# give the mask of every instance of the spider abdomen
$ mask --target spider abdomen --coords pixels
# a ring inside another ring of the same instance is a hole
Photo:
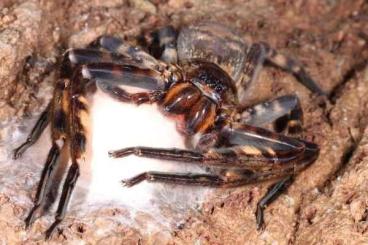
[[[210,99],[203,95],[199,89],[191,83],[187,82],[188,83],[179,83],[172,86],[168,91],[161,104],[164,114],[176,121],[178,130],[185,135],[192,135],[198,132],[203,132],[210,128],[214,124],[217,110],[217,105]]]

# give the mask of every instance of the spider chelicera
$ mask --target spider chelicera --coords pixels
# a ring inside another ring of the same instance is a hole
[[[118,158],[133,154],[142,157],[176,161],[181,164],[190,163],[199,165],[208,170],[206,174],[182,173],[145,172],[122,182],[126,186],[133,186],[145,180],[153,182],[162,182],[174,184],[222,187],[234,187],[270,179],[278,180],[258,203],[256,213],[257,228],[261,228],[264,224],[263,213],[265,206],[278,197],[291,182],[295,174],[313,162],[319,154],[319,148],[316,144],[302,140],[300,136],[302,129],[302,110],[298,98],[294,95],[282,96],[263,103],[249,106],[241,104],[245,89],[256,77],[265,60],[295,75],[299,81],[317,95],[324,95],[323,91],[310,77],[299,63],[277,52],[264,43],[252,43],[243,41],[236,32],[219,24],[209,23],[200,23],[182,29],[178,35],[173,27],[164,27],[153,33],[147,48],[151,54],[111,36],[101,36],[84,49],[70,49],[64,54],[58,80],[55,86],[53,99],[42,114],[25,142],[14,151],[14,158],[18,158],[30,146],[36,142],[47,125],[51,123],[51,132],[52,144],[40,180],[33,207],[26,219],[26,226],[29,227],[45,204],[46,194],[52,183],[51,177],[56,169],[61,152],[68,148],[71,163],[63,187],[54,222],[46,232],[46,237],[50,237],[57,226],[63,219],[74,187],[79,175],[79,166],[84,162],[86,143],[86,125],[89,107],[86,96],[100,89],[119,101],[138,105],[144,103],[157,103],[164,114],[176,121],[178,130],[186,139],[187,149],[167,149],[136,146],[109,152],[110,157]],[[143,92],[131,93],[123,89],[122,85],[143,89]]]

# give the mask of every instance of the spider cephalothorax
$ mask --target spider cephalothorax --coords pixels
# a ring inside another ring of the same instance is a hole
[[[165,149],[136,146],[109,152],[110,156],[116,158],[134,154],[140,157],[155,158],[199,165],[208,170],[206,174],[183,173],[146,172],[122,182],[127,186],[132,186],[144,180],[170,183],[220,187],[234,187],[269,179],[280,179],[258,203],[256,214],[258,229],[263,225],[263,208],[277,197],[291,182],[293,175],[312,163],[318,157],[319,149],[317,145],[300,139],[302,128],[302,111],[298,98],[294,95],[282,96],[260,104],[252,105],[241,104],[245,89],[252,81],[256,80],[257,74],[265,60],[294,74],[302,84],[318,95],[323,95],[323,92],[298,63],[280,54],[263,43],[246,43],[233,31],[221,25],[210,23],[201,23],[182,29],[177,38],[176,31],[171,27],[165,27],[153,33],[150,44],[147,48],[153,55],[113,37],[103,36],[94,41],[85,49],[71,49],[64,54],[60,72],[60,77],[56,83],[53,99],[42,115],[24,144],[17,148],[14,153],[14,158],[18,158],[23,152],[37,140],[44,129],[50,122],[52,143],[41,177],[33,208],[26,219],[27,227],[34,221],[36,213],[44,208],[46,195],[61,152],[67,150],[72,163],[68,171],[62,191],[55,221],[47,232],[48,238],[65,216],[67,205],[76,182],[79,176],[79,165],[83,164],[86,148],[86,129],[89,107],[86,96],[99,89],[120,101],[138,105],[144,103],[157,103],[166,116],[176,121],[178,130],[186,140],[188,149]],[[134,93],[126,91],[125,87],[134,87],[144,90]]]

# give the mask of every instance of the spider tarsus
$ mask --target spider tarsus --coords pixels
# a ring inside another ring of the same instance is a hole
[[[257,206],[257,210],[255,214],[256,218],[256,227],[258,231],[263,231],[265,227],[264,222],[264,207],[258,204]]]
[[[138,155],[136,154],[138,153],[136,149],[132,147],[128,148],[126,148],[118,150],[113,151],[109,151],[108,153],[109,157],[118,158],[124,157],[132,154]]]
[[[26,219],[25,220],[25,229],[29,229],[29,228],[33,223],[35,219],[35,214],[39,207],[39,205],[36,206],[35,205],[29,213]]]
[[[131,187],[136,184],[140,182],[141,181],[136,181],[133,179],[125,179],[127,180],[122,180],[121,182],[123,187]]]
[[[122,180],[121,183],[123,187],[131,187],[133,185],[131,181],[129,180],[131,179],[126,179],[128,180]]]
[[[50,240],[50,239],[54,233],[56,229],[56,228],[59,224],[62,221],[60,220],[55,220],[54,222],[49,228],[46,232],[45,235],[45,240]]]
[[[18,149],[20,148],[18,148],[14,150],[13,153],[12,159],[15,160],[16,160],[22,156],[22,154]]]
[[[147,179],[147,174],[145,173],[141,173],[143,174],[140,174],[132,178],[124,180],[121,181],[123,186],[126,187],[131,187]]]
[[[109,157],[116,158],[120,157],[118,153],[118,151],[109,151],[108,154]]]
[[[12,155],[13,160],[15,160],[21,157],[25,150],[25,145],[26,147],[29,143],[28,139],[26,142],[25,142],[21,145],[15,149],[13,151],[13,157]]]

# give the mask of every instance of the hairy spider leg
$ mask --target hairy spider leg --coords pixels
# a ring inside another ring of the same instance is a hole
[[[97,86],[104,92],[120,102],[131,103],[138,105],[145,103],[147,103],[151,104],[156,102],[162,97],[163,93],[162,91],[158,90],[146,92],[130,93],[129,93],[123,89],[113,84],[107,82],[101,81],[97,81]]]
[[[83,71],[85,76],[95,80],[98,88],[112,97],[122,102],[128,102],[136,104],[149,103],[153,103],[162,97],[164,84],[161,78],[161,73],[150,69],[145,69],[129,65],[122,65],[111,63],[98,63],[94,64],[90,64],[84,67]],[[149,91],[146,92],[130,93],[119,87],[119,85],[127,85],[133,87],[142,88]]]
[[[51,186],[53,177],[55,173],[59,163],[59,159],[61,152],[65,150],[65,146],[67,125],[67,117],[68,111],[67,104],[68,104],[65,91],[64,92],[65,81],[62,79],[57,82],[56,87],[54,91],[54,96],[51,102],[49,111],[51,120],[52,128],[51,126],[52,134],[52,146],[49,151],[41,176],[36,195],[34,202],[34,205],[26,219],[25,218],[26,228],[27,228],[34,222],[36,213],[43,207],[45,200],[46,194],[48,193]]]
[[[86,83],[89,83],[80,74],[80,67],[75,72],[68,87],[64,90],[67,95],[69,112],[67,117],[68,119],[68,127],[67,131],[70,141],[70,156],[72,162],[67,174],[62,190],[60,201],[56,212],[55,221],[46,232],[46,239],[49,239],[57,225],[62,221],[65,216],[65,212],[77,180],[79,176],[79,165],[85,160],[86,140],[86,123],[88,119],[88,103],[86,97]]]
[[[281,167],[290,164],[292,164],[307,152],[315,152],[318,156],[318,146],[314,144],[306,142],[268,131],[262,128],[246,125],[239,125],[238,128],[224,128],[219,134],[218,138],[226,143],[221,144],[217,147],[196,147],[203,150],[168,149],[144,147],[131,147],[109,152],[110,156],[115,158],[124,157],[128,155],[134,155],[142,157],[170,160],[182,162],[189,162],[202,164],[208,166],[238,167],[256,169],[261,169],[278,166]],[[198,143],[201,144],[201,138]],[[206,134],[201,137],[206,137]]]
[[[318,154],[319,150],[317,145],[307,142],[295,139],[271,132],[264,129],[246,125],[236,129],[231,129],[227,128],[220,132],[220,138],[225,138],[226,144],[200,151],[196,150],[187,150],[174,148],[170,149],[145,147],[130,147],[119,150],[109,152],[110,156],[115,158],[124,157],[132,154],[141,157],[153,158],[160,159],[194,163],[206,166],[233,167],[262,170],[272,168],[274,169],[286,167],[290,165],[296,166],[300,158],[307,155],[314,159]]]
[[[208,170],[212,174],[181,173],[168,173],[151,171],[142,173],[132,178],[128,179],[122,181],[123,185],[130,187],[139,183],[145,180],[152,182],[162,182],[174,184],[184,184],[204,186],[229,188],[230,187],[236,187],[252,183],[293,175],[298,172],[299,172],[315,160],[318,150],[314,144],[306,142],[306,152],[299,157],[298,162],[291,163],[280,168],[266,168],[262,169],[244,168],[227,164],[220,165],[220,167],[212,168],[213,166]],[[183,160],[176,160],[191,163],[196,163],[204,166],[208,166],[204,161],[200,162],[193,162],[183,157]],[[230,159],[223,159],[223,161],[232,160]],[[160,159],[169,160],[163,157]],[[266,196],[273,194],[267,193]]]
[[[118,64],[125,64],[138,65],[136,61],[135,61],[130,57],[125,56],[118,53],[114,53],[107,50],[99,50],[91,48],[85,49],[70,49],[65,52],[63,56],[63,60],[61,64],[60,75],[62,77],[69,78],[78,65],[93,63],[110,62]]]
[[[264,127],[270,124],[273,124],[273,130],[279,133],[286,131],[286,135],[297,136],[301,136],[303,129],[302,130],[303,118],[303,113],[299,99],[296,95],[284,95],[286,96],[281,96],[274,99],[245,108],[240,111],[240,117],[239,122],[249,125],[261,127]]]
[[[39,118],[24,143],[23,143],[13,151],[13,160],[17,159],[22,156],[23,153],[38,140],[50,121],[50,117],[51,103],[49,103],[47,107],[45,109],[41,114]]]
[[[298,81],[314,93],[321,96],[325,96],[327,95],[321,88],[311,77],[305,70],[302,64],[296,60],[295,60],[277,52],[276,50],[271,48],[268,44],[264,43],[260,43],[265,47],[266,51],[266,60],[270,62],[272,64],[291,73],[292,74],[298,79]]]
[[[215,187],[228,188],[237,187],[249,184],[266,180],[280,177],[285,175],[285,172],[291,172],[289,167],[288,169],[289,171],[284,170],[284,173],[278,172],[267,171],[261,172],[256,172],[249,170],[241,170],[234,171],[226,169],[215,169],[223,172],[220,174],[209,174],[187,173],[171,173],[159,172],[151,171],[142,173],[129,179],[123,180],[122,181],[123,186],[131,187],[145,180],[149,182],[156,182],[172,184],[202,186]]]

